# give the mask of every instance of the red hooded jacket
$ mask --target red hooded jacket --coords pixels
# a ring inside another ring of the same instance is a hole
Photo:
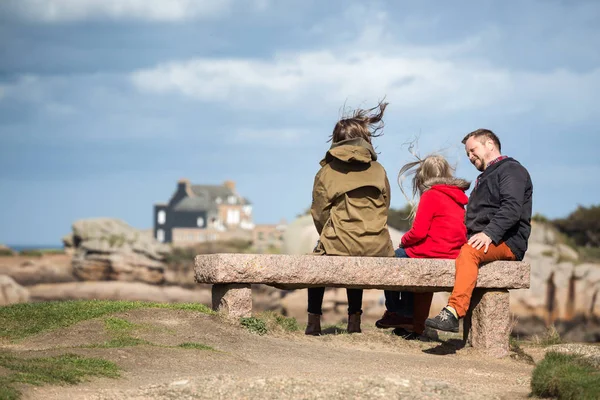
[[[407,254],[412,258],[431,258],[454,259],[458,256],[460,249],[467,241],[467,235],[465,223],[465,205],[469,202],[465,192],[471,184],[461,179],[453,178],[442,179],[438,178],[424,183],[431,188],[422,193],[413,224],[410,230],[404,234],[401,240]]]

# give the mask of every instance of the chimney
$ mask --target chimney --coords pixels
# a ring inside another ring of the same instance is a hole
[[[191,185],[189,180],[184,178],[183,178],[178,181],[177,192],[178,190],[178,192],[187,194],[189,196],[193,196],[193,194],[191,190]]]
[[[231,191],[235,193],[236,192],[235,187],[235,182],[230,180],[228,180],[224,182],[223,185],[224,186],[230,189]]]

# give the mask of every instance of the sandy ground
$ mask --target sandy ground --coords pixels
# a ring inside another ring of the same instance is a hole
[[[187,311],[144,309],[114,315],[139,325],[131,334],[157,345],[173,346],[186,342],[196,342],[211,346],[215,351],[160,347],[148,345],[110,349],[74,348],[79,345],[103,342],[109,338],[102,319],[86,321],[67,328],[41,334],[14,344],[1,345],[23,356],[35,357],[71,353],[104,358],[115,362],[123,371],[120,379],[95,378],[76,386],[23,386],[24,399],[109,399],[284,398],[433,398],[481,398],[518,399],[527,397],[532,366],[510,358],[494,359],[481,355],[471,348],[460,348],[457,340],[425,342],[408,341],[367,325],[362,334],[327,334],[320,337],[305,337],[302,332],[279,332],[260,336],[249,332],[238,324],[213,316]]]

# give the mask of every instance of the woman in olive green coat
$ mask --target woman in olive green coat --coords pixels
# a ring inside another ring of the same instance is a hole
[[[315,177],[311,213],[320,238],[314,252],[318,254],[334,256],[359,256],[394,257],[394,248],[387,227],[387,219],[390,202],[390,188],[385,169],[377,161],[377,156],[371,144],[371,138],[380,136],[379,130],[383,127],[382,119],[387,103],[380,103],[377,107],[367,110],[356,110],[351,117],[342,119],[336,123],[331,138],[332,144],[325,157],[320,163],[321,168]],[[325,288],[308,288],[308,324],[305,332],[308,336],[321,334],[320,320],[323,297]],[[362,289],[347,289],[348,301],[348,333],[360,333],[360,322],[362,311]]]

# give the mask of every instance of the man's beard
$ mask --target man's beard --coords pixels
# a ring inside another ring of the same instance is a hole
[[[484,161],[478,158],[471,163],[476,167],[477,171],[478,169],[481,173],[482,172],[485,170],[485,165]],[[478,161],[480,161],[479,167],[476,163]]]

